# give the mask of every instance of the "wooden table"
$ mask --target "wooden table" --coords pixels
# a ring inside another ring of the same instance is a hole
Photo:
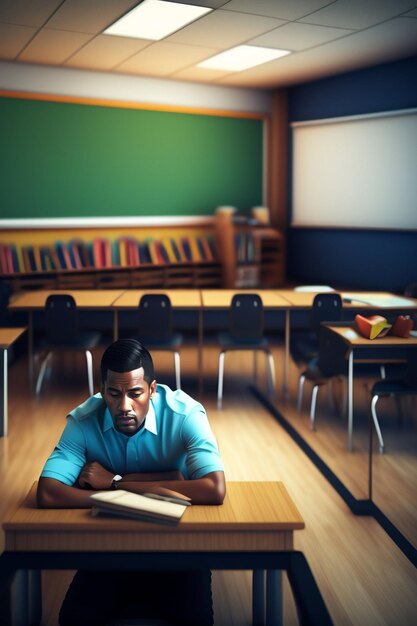
[[[35,484],[23,504],[7,515],[3,522],[5,534],[5,551],[0,558],[0,579],[6,584],[15,570],[68,569],[192,569],[199,568],[252,570],[256,572],[254,579],[254,621],[258,624],[264,623],[263,572],[267,571],[266,592],[266,609],[268,625],[280,623],[276,613],[279,590],[275,573],[280,570],[287,570],[297,604],[304,624],[331,624],[330,618],[308,565],[303,555],[294,550],[293,531],[304,528],[304,522],[282,482],[229,482],[223,506],[196,506],[188,507],[177,527],[134,520],[101,516],[93,517],[88,509],[36,509]]]
[[[110,310],[113,303],[123,292],[123,290],[37,290],[23,293],[15,298],[7,307],[13,312],[26,312],[28,315],[28,356],[29,378],[30,389],[33,388],[34,373],[33,356],[33,316],[34,312],[44,309],[46,302],[48,296],[52,294],[66,294],[71,295],[74,299],[78,308],[86,310]]]
[[[368,314],[376,309],[383,311],[417,311],[417,299],[400,296],[387,292],[335,292],[341,294],[344,310],[364,310]],[[274,292],[287,302],[285,322],[284,376],[283,389],[284,394],[288,394],[288,371],[290,356],[291,319],[291,312],[298,310],[307,310],[312,307],[314,298],[320,291],[300,291],[285,289],[281,289]]]
[[[417,337],[402,338],[389,335],[379,339],[378,338],[371,340],[365,338],[358,334],[352,325],[347,325],[343,326],[339,325],[326,325],[336,336],[346,343],[347,348],[348,370],[348,448],[351,452],[353,448],[353,394],[354,360],[363,360],[370,359],[377,362],[385,362],[390,359],[395,358],[407,359],[407,352],[412,348],[417,349]]]
[[[6,436],[8,428],[8,349],[26,332],[26,328],[10,328],[0,328],[0,348],[1,352],[0,379],[2,401],[0,407],[0,436]]]

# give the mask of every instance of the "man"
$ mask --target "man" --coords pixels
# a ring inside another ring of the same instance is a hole
[[[61,439],[44,466],[39,482],[37,497],[39,506],[46,508],[78,508],[91,506],[90,495],[96,491],[122,488],[136,493],[149,492],[169,495],[173,491],[186,496],[195,504],[222,504],[225,494],[225,481],[222,462],[204,408],[181,390],[174,391],[156,383],[151,355],[136,339],[121,339],[108,346],[101,360],[102,392],[90,398],[70,413]],[[69,588],[60,613],[60,625],[65,626],[97,625],[107,623],[133,600],[138,599],[142,616],[155,617],[155,608],[167,607],[164,616],[176,624],[194,624],[200,626],[212,623],[210,577],[208,572],[112,573],[78,572]]]

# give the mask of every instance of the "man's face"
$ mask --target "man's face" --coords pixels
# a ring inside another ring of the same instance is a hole
[[[144,369],[142,367],[129,372],[119,373],[108,369],[106,380],[102,385],[102,395],[108,407],[116,429],[120,432],[127,435],[132,435],[136,433],[143,423],[148,412],[150,399],[154,394],[156,390],[156,380],[149,384],[144,380]]]

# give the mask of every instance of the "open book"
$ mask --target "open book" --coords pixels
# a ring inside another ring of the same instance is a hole
[[[156,522],[168,524],[176,524],[181,518],[185,510],[190,504],[186,498],[170,498],[153,494],[137,494],[127,491],[118,489],[114,491],[105,491],[94,494],[90,496],[93,505],[92,510],[93,516],[101,513],[125,517],[134,518],[140,520]]]

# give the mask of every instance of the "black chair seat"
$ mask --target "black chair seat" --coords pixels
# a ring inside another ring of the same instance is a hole
[[[53,340],[49,341],[43,338],[39,341],[39,345],[41,348],[58,350],[84,350],[95,347],[97,346],[101,338],[101,333],[94,331],[81,331],[77,337],[72,340],[64,341]]]
[[[244,350],[267,349],[269,348],[269,343],[267,338],[265,337],[255,340],[251,338],[245,340],[241,339],[237,339],[225,332],[218,333],[218,339],[219,343],[223,349]]]
[[[401,395],[416,394],[417,392],[417,386],[410,385],[404,380],[383,379],[377,382],[373,385],[372,390],[372,395],[384,396],[391,395],[396,394],[394,395],[403,394]]]
[[[183,342],[183,337],[181,333],[175,333],[167,339],[160,339],[154,338],[147,336],[137,336],[136,338],[148,348],[166,350],[174,350],[180,347]]]

